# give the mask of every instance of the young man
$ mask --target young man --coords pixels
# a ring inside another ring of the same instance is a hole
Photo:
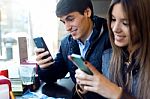
[[[37,57],[36,58],[37,64],[39,65],[38,72],[40,79],[47,83],[54,82],[58,79],[65,77],[65,75],[69,72],[72,79],[75,84],[76,84],[75,74],[75,70],[78,68],[68,59],[68,55],[71,55],[72,53],[76,54],[80,54],[84,59],[88,61],[92,64],[101,72],[101,68],[102,62],[101,64],[102,59],[102,55],[103,51],[111,47],[110,44],[108,35],[107,24],[106,20],[102,18],[95,16],[94,15],[93,10],[93,6],[91,0],[60,0],[57,5],[56,12],[57,17],[59,17],[61,22],[63,22],[67,32],[69,33],[61,42],[60,48],[53,63],[49,61],[53,58],[51,57],[44,59],[41,58],[49,54],[48,52],[44,52],[44,49],[37,49],[36,52]],[[94,97],[94,99],[96,99],[102,97],[95,93],[87,92],[86,94],[82,95],[85,99],[90,99]],[[73,96],[73,98],[78,98],[74,96]]]

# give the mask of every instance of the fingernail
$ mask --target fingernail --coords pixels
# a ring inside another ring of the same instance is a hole
[[[83,62],[86,64],[87,64],[87,61]]]

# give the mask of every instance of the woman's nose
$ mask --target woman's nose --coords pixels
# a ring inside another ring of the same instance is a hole
[[[118,33],[121,31],[121,24],[119,22],[115,22],[113,26],[112,27],[113,32]]]

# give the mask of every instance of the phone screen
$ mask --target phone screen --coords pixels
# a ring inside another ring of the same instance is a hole
[[[88,67],[84,65],[84,60],[81,56],[76,54],[72,54],[71,57],[73,61],[74,64],[83,71],[88,74],[92,75],[93,74],[89,69]]]

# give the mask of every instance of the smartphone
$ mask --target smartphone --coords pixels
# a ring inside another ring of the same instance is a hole
[[[49,55],[43,57],[42,59],[45,59],[49,57],[50,55],[51,57],[51,54],[43,38],[44,37],[37,37],[33,39],[35,44],[37,48],[44,48],[46,52],[47,50],[49,53]],[[50,60],[53,61],[53,60],[54,59]]]
[[[90,75],[92,75],[94,74],[90,71],[88,67],[84,65],[84,60],[80,55],[76,54],[72,54],[71,57],[73,61],[74,64],[79,68],[86,73]]]

